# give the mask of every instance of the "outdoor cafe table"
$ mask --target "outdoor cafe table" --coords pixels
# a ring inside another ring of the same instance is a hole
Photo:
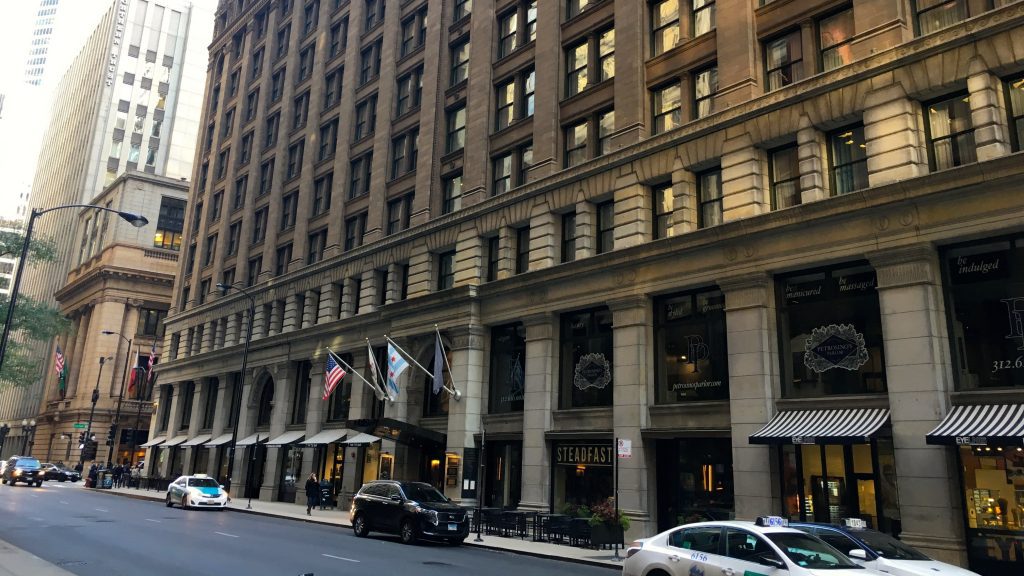
[[[566,518],[569,517],[563,514],[545,513],[539,513],[534,517],[533,532],[533,541],[541,541],[546,540],[547,527],[552,519]]]

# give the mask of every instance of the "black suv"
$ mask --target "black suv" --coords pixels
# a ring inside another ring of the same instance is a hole
[[[42,485],[44,478],[44,473],[41,468],[39,460],[31,457],[13,456],[8,460],[6,465],[0,478],[0,483],[14,485],[18,482],[23,482],[30,485],[34,483],[37,487]]]
[[[454,504],[430,484],[419,482],[406,482],[379,480],[364,484],[353,499],[350,510],[350,519],[356,536],[364,538],[371,530],[398,534],[403,543],[410,544],[422,537],[442,540],[457,546],[469,535],[469,524],[466,509]]]

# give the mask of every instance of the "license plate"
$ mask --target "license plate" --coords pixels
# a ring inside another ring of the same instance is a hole
[[[457,531],[458,529],[458,524],[454,523],[449,523],[448,526],[448,530],[451,531]]]

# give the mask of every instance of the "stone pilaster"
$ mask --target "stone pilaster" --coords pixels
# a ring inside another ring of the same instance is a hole
[[[900,84],[891,84],[868,93],[865,98],[863,116],[869,185],[873,187],[911,178],[927,173],[928,168],[921,141],[921,132],[918,127],[919,104],[909,98]]]
[[[514,256],[514,244],[515,240],[514,231],[510,226],[501,226],[498,231],[498,236],[499,252],[497,278],[500,280],[508,278],[514,275],[514,267],[515,263]]]
[[[302,309],[304,308],[304,296],[299,294],[291,294],[286,297],[285,302],[284,310],[282,318],[282,332],[290,332],[295,330],[301,322]]]
[[[351,277],[343,280],[343,288],[340,300],[340,318],[346,318],[352,316],[357,313],[356,307],[356,303],[358,299],[358,295],[356,292],[358,284],[357,279]]]
[[[319,297],[319,292],[315,290],[305,290],[304,305],[301,314],[301,328],[305,329],[313,327],[317,322],[318,317]]]
[[[376,309],[375,298],[375,292],[377,275],[374,270],[364,271],[361,275],[362,280],[358,298],[358,305],[354,311],[355,314],[372,311]]]
[[[759,85],[758,78],[762,67],[753,4],[746,0],[716,0],[717,13],[729,16],[718,18],[716,23],[717,53],[720,92],[715,96],[715,109],[719,110],[732,106],[747,102],[764,93],[764,88]]]
[[[698,204],[696,179],[694,173],[677,164],[672,173],[672,181],[673,209],[672,220],[670,231],[670,236],[677,236],[698,229]]]
[[[949,409],[948,393],[952,388],[952,370],[946,319],[941,286],[941,269],[935,249],[929,245],[918,245],[894,250],[871,253],[867,256],[876,270],[884,343],[886,370],[902,528],[901,539],[939,560],[966,566],[966,555],[959,495],[955,491],[958,481],[952,451],[946,447],[925,444],[925,435],[935,427]]]
[[[734,134],[725,142],[721,161],[722,175],[723,221],[731,221],[761,214],[770,211],[770,205],[764,185],[764,151],[753,145],[749,134],[743,132]]]
[[[990,73],[981,58],[973,58],[969,65],[969,75],[967,84],[970,95],[969,101],[978,161],[985,161],[1008,154],[1011,150],[1006,121],[1006,111],[1001,100],[1002,83],[998,77]]]
[[[522,477],[520,509],[548,511],[550,502],[551,458],[544,433],[553,427],[552,411],[557,405],[557,395],[555,375],[557,320],[553,314],[541,314],[523,319],[526,332],[524,401]]]
[[[239,317],[238,313],[230,313],[227,318],[226,325],[226,329],[223,344],[224,347],[228,347],[233,346],[239,342]]]
[[[829,194],[826,170],[826,164],[824,135],[814,127],[809,118],[805,115],[800,117],[797,135],[801,203],[805,204],[826,198]]]
[[[596,234],[597,218],[596,205],[588,201],[582,199],[576,202],[575,213],[575,222],[576,226],[575,235],[575,250],[574,259],[579,260],[592,256],[596,254],[596,247],[597,241]]]
[[[225,346],[226,338],[227,325],[229,318],[227,317],[217,319],[216,324],[217,328],[214,340],[214,349],[220,349]]]
[[[770,511],[781,510],[777,487],[777,471],[772,467],[769,446],[749,444],[748,437],[769,421],[774,412],[772,399],[778,396],[777,373],[778,361],[772,277],[761,274],[754,274],[749,276],[720,281],[720,286],[725,296],[732,441],[735,511],[737,518],[752,518]]]
[[[272,439],[284,433],[289,422],[292,410],[293,396],[293,387],[297,385],[289,363],[283,362],[271,366],[273,377],[274,397],[270,423],[269,438]],[[285,451],[285,447],[271,447],[267,446],[267,455],[263,472],[263,480],[260,490],[260,500],[276,501],[280,479],[278,473],[282,457]],[[255,398],[258,404],[258,394]]]
[[[272,304],[269,327],[267,334],[270,336],[276,335],[282,333],[284,314],[284,310],[285,306],[282,300],[274,300]]]
[[[208,321],[203,324],[203,334],[200,346],[200,353],[205,353],[211,351],[212,347],[213,338],[216,331],[216,326],[215,321]]]
[[[483,275],[485,256],[484,251],[485,239],[477,235],[475,227],[467,226],[460,230],[456,241],[454,269],[454,286],[478,285]]]
[[[408,297],[413,298],[429,294],[432,290],[431,282],[433,267],[433,261],[429,249],[425,243],[418,243],[412,247],[409,259],[408,277]]]
[[[619,508],[633,519],[627,539],[649,533],[651,519],[647,509],[649,500],[648,494],[649,482],[646,452],[641,430],[648,427],[648,393],[653,375],[649,370],[650,364],[652,306],[648,297],[636,297],[608,303],[613,316],[613,351],[612,368],[614,437],[632,441],[632,457],[618,460],[618,479]],[[650,451],[653,456],[653,446]]]
[[[531,218],[530,225],[530,245],[529,270],[537,270],[554,266],[559,260],[559,242],[560,216],[545,209],[540,211]]]
[[[451,399],[449,406],[446,453],[458,454],[463,465],[465,449],[478,446],[474,436],[481,431],[481,416],[484,411],[484,353],[485,329],[477,325],[470,325],[465,327],[449,331],[451,340],[449,355],[452,381],[461,393],[461,400]],[[457,501],[462,501],[461,495],[462,479],[465,472],[464,466],[460,465],[459,480],[456,486],[445,488],[445,495]]]
[[[613,148],[618,149],[636,143],[648,135],[646,110],[646,102],[645,75],[641,66],[616,66],[615,75],[614,101],[616,133],[613,139]],[[620,62],[639,62],[644,60],[644,48],[648,41],[649,23],[645,16],[645,11],[639,8],[634,0],[615,0],[615,50]]]
[[[637,176],[635,172],[631,173],[618,179],[615,184],[614,247],[617,250],[639,245],[652,239],[652,203],[653,199],[647,186],[637,181]]]
[[[546,65],[537,65],[536,70],[536,104],[533,122],[534,161],[530,169],[529,180],[532,182],[561,170],[561,151],[558,146],[561,139],[557,136],[560,132],[559,117],[560,87],[564,81],[560,66]],[[537,25],[537,37],[534,47],[534,54],[539,57],[543,55],[556,55],[560,58],[562,53],[560,25],[563,20],[562,2],[538,2]],[[481,18],[478,14],[491,14],[487,11],[480,11],[474,6],[474,20],[496,20],[492,17]],[[474,94],[492,94],[494,89],[489,86]],[[491,63],[488,59],[483,66],[484,69],[491,69]],[[493,38],[493,35],[475,36],[475,38]],[[474,74],[478,69],[470,69]],[[489,54],[485,54],[485,58],[489,58]],[[467,149],[474,148],[471,144]]]
[[[323,323],[332,321],[338,318],[341,301],[341,291],[342,285],[335,283],[329,283],[321,286],[320,297],[318,303],[317,319],[316,323]]]

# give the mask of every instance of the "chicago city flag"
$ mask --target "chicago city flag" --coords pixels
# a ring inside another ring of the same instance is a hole
[[[392,401],[396,400],[399,393],[397,379],[404,370],[408,367],[408,363],[398,352],[390,342],[388,348],[387,394]]]

